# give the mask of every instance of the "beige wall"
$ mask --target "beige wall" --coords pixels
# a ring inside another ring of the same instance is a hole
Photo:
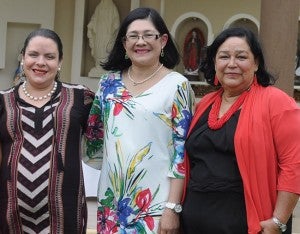
[[[230,18],[233,15],[243,12],[258,18],[259,14],[259,1],[241,1],[227,0],[226,3],[228,7],[217,7],[225,3],[217,0],[215,4],[205,0],[184,0],[165,0],[165,5],[163,9],[161,9],[161,0],[140,0],[140,6],[147,6],[155,8],[159,11],[163,10],[162,14],[170,31],[176,19],[187,12],[198,12],[206,16],[212,23],[214,33],[220,31],[224,25],[224,22]],[[74,78],[71,77],[72,65],[72,60],[79,54],[73,54],[73,43],[74,31],[75,5],[76,1],[72,0],[55,0],[55,9],[54,22],[50,22],[49,25],[54,25],[53,28],[60,36],[62,40],[64,49],[64,57],[61,76],[61,80],[71,83]],[[11,47],[15,47],[20,48],[24,39],[28,31],[32,30],[36,27],[34,25],[30,28],[20,25],[11,25],[9,32],[9,41],[19,37],[20,41],[7,44],[8,52],[7,58],[15,57],[15,62],[8,65],[10,72],[4,72],[0,70],[0,76],[3,72],[3,76],[12,76],[13,71],[17,64],[16,55],[18,51],[13,51]],[[84,32],[83,38],[84,40],[84,51],[82,59],[82,74],[77,75],[84,78],[89,69],[93,66],[93,62],[86,39],[85,30]],[[119,9],[120,19],[122,20],[126,16],[130,9],[130,0],[113,0]],[[85,0],[86,9],[84,9],[85,13],[85,28],[93,12],[93,10],[100,0]],[[3,88],[9,88],[12,84],[12,79],[6,79],[0,83]],[[19,30],[15,30],[15,28],[20,28]]]
[[[14,74],[18,66],[18,56],[22,48],[24,40],[28,33],[37,28],[42,27],[53,28],[55,7],[55,0],[25,0],[27,1],[19,0],[10,1],[4,0],[0,0],[0,71],[0,89],[6,89],[13,86]]]
[[[64,59],[61,77],[62,81],[82,83],[94,89],[98,79],[86,77],[87,72],[93,65],[93,60],[91,56],[87,40],[85,28],[93,12],[94,8],[101,0],[52,0],[56,2],[54,11],[49,14],[54,14],[54,18],[53,22],[42,23],[45,26],[52,27],[60,36],[63,42],[64,50]],[[260,20],[260,8],[261,0],[225,0],[213,0],[209,1],[205,0],[119,0],[113,0],[118,8],[121,20],[126,16],[131,7],[131,3],[135,3],[140,2],[140,6],[147,6],[152,7],[160,11],[167,25],[170,30],[179,30],[174,35],[180,49],[182,48],[183,36],[188,29],[181,21],[176,29],[176,23],[180,17],[186,14],[199,14],[204,17],[210,25],[212,34],[207,36],[212,38],[220,32],[228,21],[239,14],[249,15],[255,19]],[[7,41],[11,42],[6,45],[6,57],[9,61],[4,69],[0,69],[0,85],[1,89],[7,88],[12,85],[12,76],[14,69],[17,65],[16,52],[21,46],[27,32],[42,24],[37,24],[27,25],[11,23],[9,28]],[[86,7],[82,10],[84,14],[84,32],[80,35],[76,34],[78,25],[76,25],[76,3],[82,2]],[[74,60],[80,60],[80,72],[76,73],[71,77],[74,66],[72,67]],[[74,48],[74,39],[79,36],[83,38],[83,44]],[[177,70],[182,71],[182,65],[177,67]],[[11,15],[22,15],[14,11]],[[0,2],[8,2],[5,0],[0,0]],[[83,50],[82,54],[76,52]],[[41,15],[40,11],[37,15]],[[207,38],[208,42],[211,39]]]
[[[212,1],[202,0],[196,0],[198,1],[188,0],[184,1],[180,0],[165,0],[166,5],[164,17],[168,26],[171,27],[176,19],[181,15],[188,12],[198,12],[204,15],[208,18],[212,25],[214,34],[220,32],[223,28],[225,22],[231,17],[237,14],[249,14],[255,16],[259,21],[260,9],[260,0],[250,0],[252,1],[244,0],[239,1],[235,0],[225,0],[227,1],[219,0]]]
[[[208,19],[208,23],[211,24],[213,34],[219,32],[223,28],[225,23],[232,17],[238,14],[246,14],[258,20],[259,20],[260,10],[260,0],[249,1],[245,0],[244,1],[230,0],[226,1],[226,7],[223,6],[224,2],[219,0],[212,3],[205,0],[184,0],[186,1],[178,0],[139,0],[140,6],[146,6],[155,8],[162,14],[170,31],[174,27],[174,23],[183,15],[189,13],[198,13],[203,15]],[[94,87],[97,83],[94,78],[87,77],[88,71],[93,65],[93,60],[90,54],[90,50],[86,36],[85,28],[93,12],[93,10],[100,1],[101,0],[86,0],[85,3],[84,22],[82,35],[75,35],[75,37],[82,37],[82,46],[72,49],[79,50],[71,57],[74,59],[80,60],[79,64],[80,71],[75,73],[75,77],[71,77],[71,81],[78,82]],[[59,22],[64,22],[64,12],[67,6],[68,8],[73,9],[72,1],[69,0],[62,3],[60,1],[56,0],[57,4],[61,7],[56,7],[57,15],[56,13],[55,29],[65,38],[63,35],[72,31],[68,29],[72,22],[68,22],[68,25],[64,27],[64,30],[60,30],[59,26]],[[113,0],[119,10],[120,17],[121,21],[128,13],[131,7],[131,1],[129,0]],[[179,46],[180,52],[182,49],[183,37],[188,29],[184,29],[181,24],[181,31],[175,35],[175,39]],[[175,69],[183,73],[183,65],[181,64]],[[66,78],[67,77],[71,76],[65,73]],[[138,1],[132,1],[136,3]],[[73,42],[67,42],[70,44]]]

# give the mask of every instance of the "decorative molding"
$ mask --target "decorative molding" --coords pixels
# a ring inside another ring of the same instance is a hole
[[[259,32],[260,25],[259,21],[253,16],[248,14],[240,13],[242,14],[237,14],[228,19],[225,23],[223,27],[223,29],[227,29],[232,23],[240,19],[247,19],[253,22],[257,27],[257,28]]]

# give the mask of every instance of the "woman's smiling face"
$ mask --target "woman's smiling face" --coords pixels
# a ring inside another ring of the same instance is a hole
[[[166,34],[160,36],[160,34],[153,24],[149,19],[140,19],[132,22],[128,27],[126,35],[127,39],[123,43],[127,54],[133,64],[145,66],[143,65],[151,65],[156,64],[159,60],[161,49],[166,45],[168,37]],[[131,40],[128,37],[131,35],[139,35],[138,39],[135,41]],[[153,37],[145,38],[147,37],[142,38],[143,35],[153,35]],[[158,34],[158,37],[154,36]]]
[[[219,47],[215,59],[215,65],[216,75],[223,88],[230,91],[237,92],[246,90],[251,84],[254,78],[254,75],[258,68],[258,65],[250,48],[248,44],[244,38],[236,37],[230,37]]]
[[[59,61],[59,54],[57,44],[51,39],[40,36],[34,36],[29,42],[24,53],[23,58],[23,66],[24,72],[28,81],[33,84],[43,87],[47,87],[48,85],[52,84],[56,77],[58,70],[61,65],[61,61]]]

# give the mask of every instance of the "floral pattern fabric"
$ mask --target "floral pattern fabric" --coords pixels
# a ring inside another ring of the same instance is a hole
[[[101,170],[98,192],[97,233],[155,233],[169,193],[170,183],[170,178],[184,178],[183,160],[184,152],[184,144],[192,115],[193,93],[187,79],[176,71],[168,74],[161,80],[150,88],[138,95],[134,96],[128,91],[122,81],[120,72],[102,75],[99,86],[89,117],[87,130],[85,134],[83,148],[85,156],[84,161],[89,165]]]

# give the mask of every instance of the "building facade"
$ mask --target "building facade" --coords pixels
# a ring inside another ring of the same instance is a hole
[[[61,76],[62,81],[84,84],[95,91],[98,81],[98,77],[90,77],[89,72],[95,64],[95,60],[92,55],[88,34],[88,25],[101,1],[111,1],[118,11],[118,16],[120,21],[127,15],[130,10],[140,6],[154,7],[163,17],[177,45],[183,60],[176,68],[177,71],[187,76],[194,85],[197,95],[201,96],[205,90],[205,85],[203,90],[203,78],[197,69],[203,52],[203,48],[211,43],[216,35],[225,28],[237,26],[244,26],[249,28],[258,35],[260,31],[261,2],[266,0],[229,0],[225,1],[219,0],[213,0],[209,1],[203,0],[89,0],[25,0],[0,0],[1,5],[0,12],[0,86],[2,90],[13,85],[14,77],[19,64],[19,55],[24,40],[29,32],[40,27],[45,27],[53,29],[59,34],[63,42],[64,50],[64,57]],[[110,25],[109,20],[103,24],[99,23],[99,31],[105,33],[104,25]],[[297,59],[300,52],[295,51],[295,70],[300,64]],[[300,83],[300,67],[299,76],[295,75],[295,89]]]

